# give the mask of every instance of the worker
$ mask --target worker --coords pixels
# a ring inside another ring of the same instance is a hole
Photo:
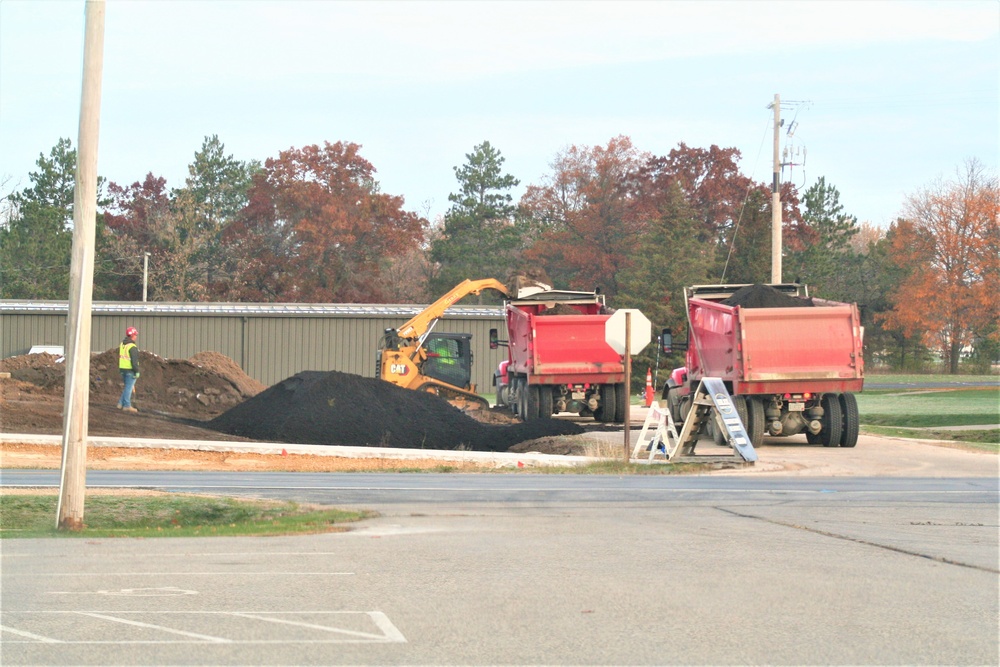
[[[137,409],[130,404],[136,381],[140,376],[138,360],[139,360],[139,351],[136,344],[138,332],[135,327],[129,326],[126,330],[124,338],[119,348],[119,369],[124,382],[124,390],[116,407],[127,412],[136,413]]]
[[[426,370],[427,375],[452,384],[461,385],[463,372],[459,366],[460,360],[452,351],[448,339],[434,338],[429,341],[428,348],[428,358],[432,363]]]

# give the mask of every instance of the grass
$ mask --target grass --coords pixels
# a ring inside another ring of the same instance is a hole
[[[169,494],[152,496],[108,495],[87,497],[84,510],[84,529],[79,531],[56,530],[58,496],[49,494],[25,495],[2,494],[0,498],[0,538],[75,537],[180,537],[281,535],[343,531],[345,524],[369,517],[372,513],[302,507],[295,502],[250,500]]]
[[[870,390],[857,395],[860,419],[864,432],[876,435],[967,443],[975,448],[996,453],[1000,452],[1000,393],[1000,386],[987,388],[909,389],[904,390],[894,389]],[[947,430],[943,427],[982,426],[980,429]],[[942,376],[949,378],[974,378],[990,376]],[[914,377],[926,379],[927,376],[894,376],[894,379]]]
[[[875,390],[856,395],[862,423],[866,425],[925,428],[933,427],[978,425],[993,426],[1000,424],[1000,387],[996,388],[978,389],[910,390]]]
[[[974,449],[1000,454],[1000,429],[962,430],[918,429],[880,426],[864,426],[862,430],[866,434],[925,440],[950,441]]]
[[[932,382],[963,383],[985,383],[1000,384],[1000,374],[984,374],[980,375],[970,374],[963,374],[953,375],[945,373],[905,374],[889,374],[866,372],[866,381],[875,384],[914,384]]]

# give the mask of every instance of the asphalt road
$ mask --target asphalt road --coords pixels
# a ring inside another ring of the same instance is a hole
[[[996,477],[845,478],[758,476],[630,477],[522,474],[517,475],[190,473],[90,471],[87,486],[129,486],[278,498],[376,509],[382,514],[347,533],[269,538],[2,541],[2,665],[88,665],[693,664],[965,664],[998,665],[998,485]],[[3,471],[2,484],[57,484],[56,471]]]

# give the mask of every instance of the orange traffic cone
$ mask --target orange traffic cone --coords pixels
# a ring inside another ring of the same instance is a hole
[[[653,401],[654,393],[652,382],[652,378],[651,369],[648,369],[647,372],[645,394],[645,403],[646,407],[650,407]]]

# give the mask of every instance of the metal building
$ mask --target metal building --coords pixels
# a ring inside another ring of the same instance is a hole
[[[92,307],[92,352],[99,353],[118,347],[127,326],[139,328],[139,348],[169,359],[186,359],[202,351],[216,351],[233,359],[248,375],[269,386],[303,370],[333,370],[374,377],[377,371],[376,350],[384,329],[398,327],[423,309],[424,305],[196,303],[158,303],[93,302]],[[66,301],[0,300],[0,358],[27,353],[35,345],[66,346],[68,306]],[[502,309],[498,306],[453,306],[434,330],[473,334],[473,381],[480,393],[492,393],[493,371],[506,356],[506,349],[489,350],[489,329],[496,328],[506,338]]]

